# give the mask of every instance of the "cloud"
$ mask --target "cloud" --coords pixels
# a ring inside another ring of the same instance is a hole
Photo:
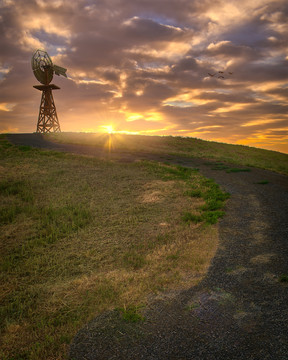
[[[147,41],[151,42],[160,41],[171,41],[176,40],[182,38],[185,33],[181,28],[170,25],[161,24],[151,19],[147,19],[134,16],[133,18],[126,20],[122,23],[124,34],[131,40],[135,39],[135,41],[147,43]]]
[[[287,24],[288,6],[285,0],[228,1],[224,0],[132,0],[81,0],[77,1],[59,0],[48,1],[36,0],[19,1],[7,0],[0,4],[0,132],[12,130],[26,132],[35,130],[41,93],[32,88],[37,82],[31,71],[30,58],[36,47],[46,48],[55,64],[68,68],[68,79],[55,76],[53,82],[61,87],[61,91],[53,91],[62,130],[71,131],[93,129],[112,124],[120,131],[128,131],[148,134],[192,136],[213,140],[256,145],[288,152],[287,127],[288,51],[287,42],[288,28]]]

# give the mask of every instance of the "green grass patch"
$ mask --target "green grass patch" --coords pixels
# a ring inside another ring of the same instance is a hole
[[[5,225],[13,222],[17,217],[23,210],[23,208],[17,205],[14,204],[9,206],[3,206],[3,204],[0,208],[0,225]]]
[[[206,223],[207,224],[216,224],[218,222],[219,218],[222,218],[225,214],[225,212],[223,211],[205,211],[202,216]]]
[[[201,198],[205,203],[198,207],[197,212],[185,212],[182,217],[182,220],[186,223],[193,223],[197,224],[203,222],[210,225],[217,223],[217,221],[225,215],[225,213],[223,210],[225,202],[230,196],[230,194],[222,191],[218,184],[216,184],[213,180],[209,179],[201,178],[198,183],[193,185],[197,187],[196,189],[188,190],[185,194],[192,197]]]
[[[287,283],[288,281],[288,275],[284,274],[283,274],[279,277],[279,281],[285,283]]]
[[[182,217],[182,220],[187,223],[188,223],[192,222],[197,224],[198,223],[202,222],[203,220],[203,216],[201,215],[194,214],[190,212],[185,212]]]
[[[33,193],[32,193],[30,184],[28,179],[24,180],[23,180],[4,179],[6,180],[0,181],[0,195],[7,197],[12,196],[17,196],[22,200],[25,202],[33,202]]]
[[[228,165],[223,163],[214,163],[210,162],[212,163],[205,163],[206,165],[211,166],[212,166],[211,170],[225,170],[226,173],[232,173],[245,172],[249,172],[252,170],[249,168],[240,168],[236,167],[230,168],[232,167]]]
[[[265,185],[269,183],[269,181],[265,180],[263,180],[256,183],[257,184]]]
[[[199,302],[191,302],[187,304],[184,309],[187,311],[194,311],[194,310],[199,308],[201,306]]]
[[[129,305],[131,306],[115,309],[120,313],[123,320],[130,323],[135,323],[142,322],[146,319],[145,318],[141,313],[141,308],[143,308],[143,306],[137,306]]]
[[[195,190],[190,190],[186,191],[185,195],[186,194],[188,196],[192,197],[201,198],[203,194],[202,194],[201,190],[197,189]]]
[[[208,199],[205,205],[201,206],[200,209],[204,211],[213,211],[218,210],[222,208],[223,208],[223,202],[222,200],[214,199]]]
[[[228,173],[232,173],[245,172],[249,172],[252,170],[249,168],[230,168],[225,171]]]
[[[168,163],[164,163],[161,167],[158,162],[146,161],[142,161],[140,164],[144,165],[147,170],[149,170],[159,177],[164,180],[177,180],[190,181],[192,176],[193,175],[198,173],[199,171],[198,169],[172,165]]]
[[[34,151],[33,147],[28,146],[24,145],[19,145],[18,148],[19,151],[24,152],[29,152]]]
[[[223,211],[205,211],[200,215],[187,212],[184,214],[182,218],[184,222],[189,223],[191,222],[196,224],[200,223],[204,221],[207,224],[212,225],[210,224],[215,224],[218,222],[219,218],[222,218],[225,214],[225,212]]]
[[[220,164],[222,165],[217,165],[212,167],[212,170],[225,170],[229,169],[229,166],[225,165]]]

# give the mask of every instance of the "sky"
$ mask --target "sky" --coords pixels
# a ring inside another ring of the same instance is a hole
[[[31,69],[31,58],[35,50],[40,48],[48,52],[54,64],[67,68],[67,78],[55,75],[52,82],[62,89],[53,91],[61,130],[67,132],[99,132],[113,129],[113,132],[149,135],[166,135],[195,137],[200,139],[253,146],[288,153],[288,2],[284,0],[76,0],[0,0],[0,133],[12,132],[21,133],[36,131],[41,92],[32,87],[39,84]]]

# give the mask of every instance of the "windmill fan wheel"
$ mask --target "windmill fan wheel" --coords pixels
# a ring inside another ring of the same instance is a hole
[[[45,85],[47,85],[52,81],[53,77],[53,65],[52,61],[47,52],[39,49],[33,54],[31,62],[33,72],[37,80],[41,83]]]

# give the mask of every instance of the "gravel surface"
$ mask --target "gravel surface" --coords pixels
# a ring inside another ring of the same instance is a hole
[[[186,291],[163,294],[162,298],[152,299],[150,305],[145,311],[145,321],[141,323],[124,323],[117,311],[106,313],[94,319],[77,334],[70,347],[70,359],[77,360],[115,359],[184,360],[218,360],[222,359],[269,360],[288,360],[288,283],[278,280],[283,275],[288,275],[288,177],[268,171],[252,168],[250,172],[227,173],[223,170],[213,170],[215,164],[199,159],[186,159],[158,156],[159,161],[169,161],[189,167],[198,167],[203,175],[214,179],[224,190],[229,192],[231,196],[226,205],[226,215],[220,222],[220,241],[218,249],[205,278],[200,284]],[[103,152],[92,147],[70,145],[52,144],[35,134],[9,135],[9,140],[15,143],[102,157],[106,156]],[[122,152],[109,156],[125,161],[132,161],[136,159],[150,159],[157,160],[157,156],[142,153],[132,154]],[[265,180],[267,184],[258,184]]]

